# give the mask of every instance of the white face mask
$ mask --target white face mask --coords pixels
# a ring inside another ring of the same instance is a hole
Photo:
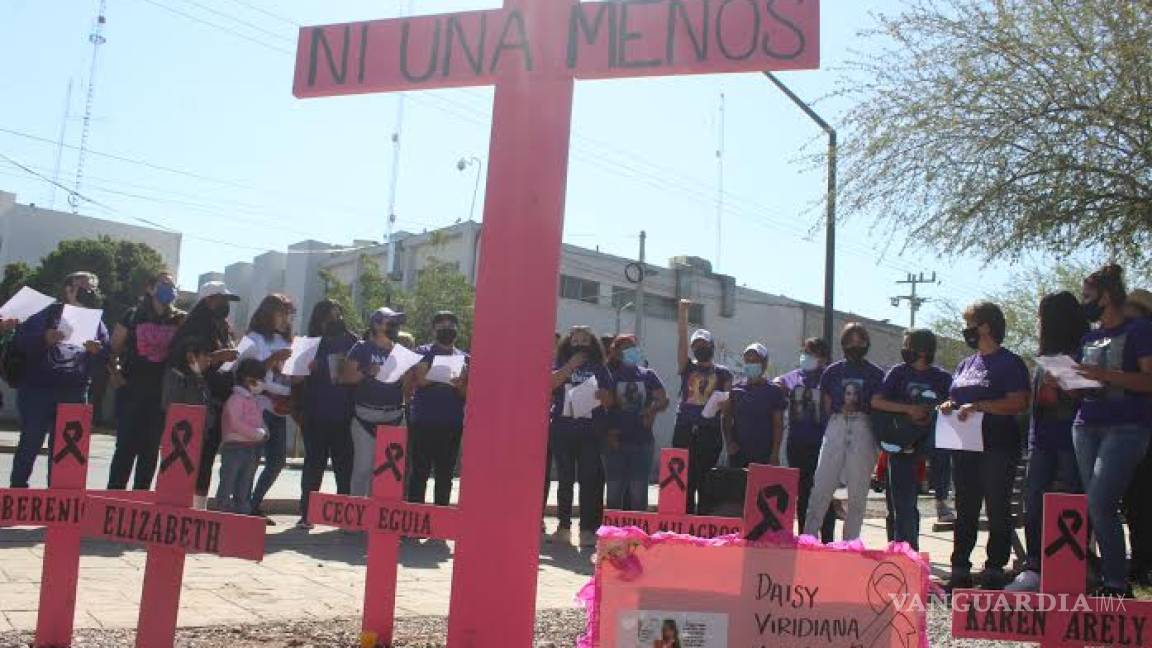
[[[264,389],[264,384],[262,381],[258,381],[250,386],[249,390],[252,394],[257,395],[263,393]]]

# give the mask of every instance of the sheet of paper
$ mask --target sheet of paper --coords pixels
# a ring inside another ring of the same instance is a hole
[[[434,382],[449,383],[454,379],[459,378],[463,371],[465,364],[465,355],[460,355],[442,356],[438,355],[433,358],[433,362],[426,375],[427,380]]]
[[[310,372],[309,366],[314,360],[322,337],[294,337],[291,349],[293,354],[284,362],[282,373],[288,376],[307,376]]]
[[[1057,355],[1055,356],[1037,356],[1035,360],[1037,364],[1056,379],[1061,388],[1065,390],[1098,389],[1102,387],[1101,383],[1082,376],[1075,371],[1076,361],[1069,356],[1065,355]]]
[[[17,319],[23,321],[55,302],[53,298],[43,294],[25,285],[0,308],[0,318],[7,319]]]
[[[96,340],[100,322],[103,311],[98,309],[90,309],[77,307],[66,304],[63,308],[58,328],[66,336],[61,344],[81,346],[86,342]]]
[[[702,413],[703,418],[710,419],[715,417],[723,404],[729,399],[729,392],[725,391],[714,391],[704,406]]]
[[[969,415],[965,421],[960,421],[959,416],[955,414],[937,416],[936,433],[936,448],[983,452],[983,445],[982,424],[984,413],[976,412]]]
[[[564,411],[573,418],[591,418],[592,412],[601,404],[596,397],[596,392],[599,388],[597,379],[593,375],[579,385],[566,390],[566,399]]]
[[[395,344],[386,361],[377,372],[376,379],[385,383],[393,383],[402,379],[405,373],[423,359],[422,355],[415,353],[400,345]]]
[[[236,348],[238,356],[236,361],[228,362],[224,363],[220,366],[219,371],[224,372],[229,372],[233,370],[239,359],[244,357],[245,353],[249,351],[255,344],[251,338],[246,336],[241,339]]]

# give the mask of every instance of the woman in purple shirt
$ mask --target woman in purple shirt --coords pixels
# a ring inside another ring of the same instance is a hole
[[[1043,518],[1043,497],[1046,492],[1080,492],[1081,487],[1072,440],[1072,426],[1077,407],[1076,399],[1059,387],[1058,383],[1038,365],[1033,376],[1028,456],[1024,502],[1026,551],[1025,568],[1006,589],[1012,591],[1035,591],[1039,588],[1041,538]],[[1046,295],[1040,302],[1038,315],[1039,327],[1039,356],[1079,356],[1080,340],[1089,327],[1076,297],[1067,291]]]
[[[939,408],[940,415],[957,416],[962,422],[975,413],[982,413],[983,452],[954,450],[954,474],[957,518],[954,528],[954,549],[951,558],[952,574],[944,588],[967,588],[973,585],[970,556],[975,546],[981,505],[986,508],[989,527],[987,558],[981,580],[984,589],[1001,589],[1005,583],[1004,569],[1010,557],[1012,532],[1010,502],[1012,485],[1021,449],[1021,434],[1016,418],[1028,408],[1029,384],[1028,369],[1020,357],[1001,346],[1006,332],[1006,322],[1002,311],[995,303],[979,302],[968,307],[963,315],[966,327],[962,332],[965,343],[977,353],[962,360],[955,371],[949,397]]]
[[[1082,392],[1080,407],[1073,429],[1073,440],[1083,483],[1088,497],[1089,513],[1100,549],[1103,583],[1098,595],[1131,597],[1132,591],[1127,582],[1127,564],[1123,531],[1117,513],[1120,499],[1148,448],[1152,415],[1152,322],[1126,318],[1123,308],[1127,296],[1121,267],[1108,265],[1093,273],[1083,281],[1082,304],[1087,319],[1100,323],[1082,339],[1082,362],[1079,373],[1102,384],[1101,388]]]
[[[607,483],[607,509],[647,511],[647,492],[654,451],[653,425],[657,415],[667,409],[669,403],[663,383],[655,372],[644,366],[643,357],[634,335],[620,335],[613,340],[608,365],[615,387],[615,405],[609,412],[608,432],[603,453],[603,458]]]

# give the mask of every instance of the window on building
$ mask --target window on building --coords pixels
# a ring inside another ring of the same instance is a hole
[[[589,303],[596,304],[600,301],[599,296],[600,286],[599,282],[584,279],[565,275],[560,276],[559,296],[563,298],[571,299]]]

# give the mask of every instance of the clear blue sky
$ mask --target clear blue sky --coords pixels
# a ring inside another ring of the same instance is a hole
[[[181,286],[192,290],[197,274],[306,238],[345,244],[356,238],[381,240],[385,228],[396,95],[374,95],[300,101],[291,95],[296,25],[395,16],[401,1],[241,0],[110,0],[96,80],[89,149],[180,171],[176,173],[89,154],[82,191],[100,203],[82,208],[92,215],[130,222],[147,219],[184,232]],[[822,146],[821,132],[758,74],[578,83],[565,232],[566,242],[628,256],[636,254],[639,229],[647,229],[649,258],[660,263],[677,254],[691,254],[715,260],[719,93],[726,94],[726,206],[719,269],[748,286],[818,303],[822,300],[823,234],[819,223],[824,183],[823,169],[808,170],[796,159],[805,145]],[[58,137],[69,77],[75,81],[65,142],[79,144],[91,49],[88,40],[98,0],[5,0],[0,15],[0,128],[54,141]],[[468,217],[474,175],[455,169],[460,156],[487,156],[491,93],[487,88],[408,94],[398,200],[399,227],[417,232]],[[908,271],[937,271],[942,283],[923,292],[965,302],[1008,279],[1004,267],[982,269],[977,260],[942,260],[934,250],[899,254],[901,243],[870,232],[870,222],[855,218],[840,228],[837,307],[906,324],[908,307],[892,308],[888,298],[906,289],[893,284]],[[838,65],[863,44],[855,32],[869,23],[869,11],[894,11],[898,0],[823,0],[822,70],[781,75],[800,96],[816,99],[833,89]],[[55,145],[0,131],[0,152],[51,176]],[[0,161],[0,188],[17,192],[21,201],[48,205],[51,186]],[[414,3],[417,13],[493,7],[494,0],[430,0]],[[66,149],[60,178],[66,185],[75,182],[76,153]],[[833,124],[845,106],[828,100],[817,107]],[[57,192],[56,208],[65,208],[63,192]]]

